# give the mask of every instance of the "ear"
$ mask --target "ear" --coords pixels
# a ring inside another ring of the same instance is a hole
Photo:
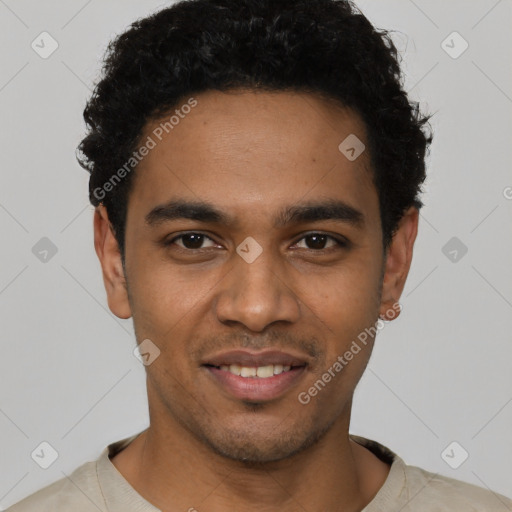
[[[94,215],[94,243],[96,252],[101,264],[104,284],[106,290],[109,309],[119,318],[126,319],[131,317],[131,311],[129,303],[125,277],[119,247],[109,220],[106,208],[102,204],[96,207]]]
[[[418,229],[419,211],[416,207],[410,207],[403,216],[387,250],[382,288],[381,302],[380,307],[380,317],[385,320],[391,320],[397,317],[400,313],[398,301],[403,291],[412,260],[414,243],[416,238]]]

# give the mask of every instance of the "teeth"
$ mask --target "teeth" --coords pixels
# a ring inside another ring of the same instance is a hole
[[[277,364],[278,365],[274,365],[274,375],[277,375],[283,372],[283,365]]]
[[[291,367],[290,365],[283,365],[279,364],[273,365],[269,365],[257,367],[246,367],[235,364],[228,365],[221,365],[220,369],[224,371],[228,371],[233,374],[238,376],[247,377],[252,377],[267,378],[276,375],[280,374],[283,372],[290,371]]]
[[[241,368],[239,365],[233,364],[229,366],[229,371],[234,374],[239,376],[241,373]]]
[[[245,377],[255,377],[257,374],[257,368],[251,367],[242,367],[240,372],[240,376]]]
[[[270,377],[273,376],[273,369],[274,371],[273,365],[269,365],[265,366],[262,366],[257,368],[257,377],[264,378]]]

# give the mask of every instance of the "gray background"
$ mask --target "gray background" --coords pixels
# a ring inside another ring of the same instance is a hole
[[[397,30],[393,37],[403,54],[407,91],[427,109],[436,113],[432,123],[436,136],[428,163],[429,174],[412,269],[402,298],[403,314],[379,333],[376,348],[356,395],[351,432],[385,443],[409,463],[512,496],[512,388],[510,323],[512,303],[512,242],[510,223],[512,204],[511,145],[512,139],[511,0],[477,0],[364,0],[356,3],[377,27]],[[75,149],[84,133],[82,112],[108,41],[135,20],[163,6],[162,2],[133,0],[71,1],[0,0],[0,101],[1,121],[0,228],[2,236],[0,275],[1,358],[0,425],[2,443],[0,463],[0,509],[96,458],[107,444],[145,429],[148,422],[144,368],[132,353],[135,343],[131,321],[117,319],[108,310],[99,264],[93,247],[92,212],[87,197],[88,174],[75,161]],[[59,458],[47,469],[42,469],[30,455],[45,440],[57,450]],[[30,47],[45,30],[59,43],[59,48],[45,60]],[[458,54],[462,47],[455,30],[470,44],[467,50],[455,59],[442,46]],[[48,244],[47,237],[58,251],[41,257]],[[461,446],[470,455],[457,469],[453,469],[462,456]]]

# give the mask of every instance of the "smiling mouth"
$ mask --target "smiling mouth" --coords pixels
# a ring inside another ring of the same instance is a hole
[[[297,352],[277,350],[264,350],[257,352],[242,349],[238,349],[210,355],[203,360],[201,366],[217,389],[229,397],[244,401],[262,402],[275,400],[284,396],[295,387],[299,386],[299,382],[306,377],[310,359],[307,355]]]
[[[231,374],[245,378],[267,378],[279,375],[285,372],[289,372],[297,368],[302,367],[306,365],[297,365],[297,366],[277,364],[271,364],[257,367],[251,366],[244,366],[237,364],[215,366],[215,365],[206,364],[205,366],[231,373]]]
[[[298,386],[300,381],[306,374],[307,364],[295,366],[288,364],[267,364],[259,366],[243,366],[239,364],[233,363],[229,365],[225,364],[218,365],[208,364],[202,365],[216,384],[231,397],[246,402],[256,402],[261,403],[275,400],[283,396],[294,387]]]

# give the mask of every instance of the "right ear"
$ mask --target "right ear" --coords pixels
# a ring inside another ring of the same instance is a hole
[[[95,208],[94,219],[94,242],[96,253],[100,261],[102,269],[104,283],[107,295],[108,305],[113,314],[122,319],[127,319],[131,317],[131,309],[129,303],[125,277],[118,243],[115,237],[113,228],[108,218],[108,214],[105,205],[101,204]]]

